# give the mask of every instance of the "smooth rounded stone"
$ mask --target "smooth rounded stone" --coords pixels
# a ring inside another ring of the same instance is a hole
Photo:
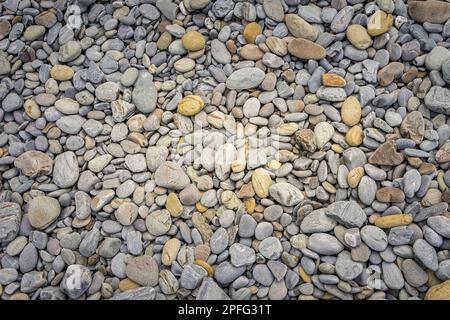
[[[314,129],[315,143],[318,149],[322,149],[323,146],[330,141],[335,131],[334,128],[329,123],[325,122],[321,122],[316,125]]]
[[[72,79],[73,75],[74,75],[74,71],[71,67],[64,65],[57,65],[53,66],[50,72],[52,78],[58,81],[66,81]]]
[[[103,257],[107,258],[111,258],[115,256],[118,252],[120,248],[121,244],[121,240],[117,238],[113,238],[107,237],[109,238],[105,238],[98,248],[98,254]]]
[[[276,260],[280,257],[283,250],[283,248],[280,242],[277,238],[273,237],[268,237],[260,242],[258,249],[259,253],[266,258],[272,260]]]
[[[79,251],[82,256],[87,257],[88,257],[95,253],[97,247],[100,240],[100,232],[98,229],[94,228],[85,235],[79,246]]]
[[[361,202],[366,205],[368,206],[372,204],[372,203],[375,199],[376,192],[377,190],[377,186],[376,182],[372,179],[366,176],[363,176],[358,186],[358,196]]]
[[[330,218],[327,213],[327,208],[323,208],[319,209],[313,211],[306,216],[302,221],[300,227],[302,232],[306,233],[327,232],[331,231],[335,227],[337,223],[335,219]]]
[[[138,77],[139,73],[139,70],[135,68],[128,68],[122,75],[120,81],[123,86],[128,87],[132,86],[136,81]]]
[[[195,65],[195,61],[191,59],[187,58],[183,58],[179,60],[174,64],[174,67],[176,71],[184,73],[194,69]]]
[[[38,196],[30,201],[28,205],[28,218],[30,223],[34,228],[42,230],[46,228],[56,220],[60,216],[61,208],[59,202],[55,199],[50,197],[44,196]]]
[[[11,92],[6,95],[2,101],[2,109],[6,112],[11,112],[20,108],[23,103],[23,99],[16,93],[15,92]]]
[[[227,78],[226,83],[227,88],[233,90],[242,90],[254,88],[260,85],[264,79],[265,73],[261,69],[248,67],[249,68],[243,68],[235,71]]]
[[[239,236],[245,238],[249,238],[253,236],[254,235],[257,224],[257,223],[254,218],[250,215],[244,215],[240,220],[239,224],[239,228],[238,232]]]
[[[229,242],[227,230],[224,228],[218,228],[214,233],[211,238],[210,240],[210,244],[211,252],[215,254],[219,254],[223,252],[228,246],[228,242]]]
[[[157,97],[157,90],[153,82],[152,77],[150,73],[145,71],[141,71],[134,85],[132,93],[132,102],[141,113],[147,114],[151,112],[155,109],[156,105]]]
[[[160,15],[160,13],[158,9],[154,5],[145,3],[139,6],[139,11],[142,15],[144,17],[150,20],[155,20],[159,19]]]
[[[402,264],[402,268],[401,268],[404,276],[407,283],[412,286],[417,288],[422,286],[427,283],[428,279],[429,278],[427,273],[412,259],[405,259]]]
[[[215,268],[214,278],[222,285],[227,285],[234,281],[235,280],[245,272],[245,268],[244,266],[240,267],[236,267],[231,264],[230,262],[226,261],[225,261],[221,263]]]
[[[179,194],[179,200],[180,200],[182,204],[191,206],[196,204],[200,199],[201,196],[199,191],[195,185],[194,184],[190,184],[182,190]]]
[[[361,229],[361,238],[364,243],[371,249],[380,252],[385,250],[388,244],[387,236],[383,230],[375,226],[369,225],[365,226]]]
[[[171,227],[172,223],[171,217],[169,211],[168,211],[164,209],[162,210],[158,210],[151,213],[147,216],[145,223],[148,230],[151,234],[155,236],[159,236],[167,233]]]
[[[365,213],[358,204],[354,201],[337,201],[328,206],[325,210],[326,215],[330,217],[346,227],[351,228],[356,227],[360,228],[366,222],[367,218]]]
[[[91,271],[85,266],[77,264],[73,264],[68,267],[61,281],[60,287],[62,292],[64,292],[69,298],[73,299],[77,299],[83,295],[88,289],[92,285],[92,280]]]
[[[311,250],[319,254],[324,255],[336,255],[344,249],[344,246],[334,237],[328,234],[324,233],[314,233],[309,237],[307,247]]]
[[[145,171],[147,168],[146,160],[144,155],[142,154],[133,154],[131,155],[127,155],[125,158],[125,164],[128,169],[132,172],[134,173],[141,172]]]
[[[440,235],[446,238],[450,238],[450,218],[449,218],[445,216],[432,216],[427,219],[427,225]]]
[[[190,183],[190,179],[179,165],[173,162],[165,161],[158,168],[155,172],[154,178],[156,183],[156,185],[170,189],[180,190],[186,187]]]
[[[119,90],[120,89],[119,84],[110,81],[102,84],[98,86],[95,90],[95,95],[98,100],[105,102],[111,102],[115,100],[116,100]]]
[[[61,188],[66,188],[71,187],[77,182],[79,175],[79,171],[78,162],[75,154],[71,150],[63,153],[56,156],[54,163],[53,174],[53,182]]]
[[[60,47],[59,52],[58,60],[63,63],[67,62],[71,62],[79,57],[82,51],[82,47],[80,42],[71,40],[66,43]]]
[[[135,204],[131,202],[127,202],[122,204],[121,204],[117,210],[115,212],[115,216],[118,222],[125,226],[130,225],[136,220],[138,213],[138,206]]]
[[[361,117],[361,105],[357,98],[355,96],[351,96],[347,98],[346,98],[343,104],[340,112],[341,112],[342,121],[347,125],[349,126],[353,126],[357,125],[360,121]]]
[[[231,260],[231,262],[235,267],[239,267],[248,265],[252,265],[256,260],[256,255],[254,249],[239,243],[234,243],[234,244],[230,246],[229,252]]]
[[[263,240],[266,238],[271,236],[273,232],[274,229],[272,224],[268,222],[261,222],[256,226],[255,233],[255,238],[258,240]]]
[[[82,117],[78,115],[71,115],[67,116],[64,116],[60,118],[56,121],[56,124],[59,129],[65,133],[73,135],[77,134],[81,131],[82,127],[86,120]]]
[[[403,288],[404,284],[404,279],[402,273],[400,269],[395,263],[391,263],[383,262],[382,265],[382,278],[384,282],[388,288],[397,290]]]
[[[155,286],[158,282],[158,278],[159,268],[156,260],[152,257],[144,255],[142,256],[131,258],[128,262],[126,266],[126,274],[128,278],[142,286],[147,286],[151,287]]]
[[[364,268],[362,263],[353,261],[349,251],[343,251],[338,254],[335,266],[335,270],[340,279],[345,281],[349,281],[354,279],[362,273]]]
[[[441,261],[439,264],[438,270],[436,272],[436,276],[443,281],[449,280],[450,278],[450,260],[443,260],[445,261]]]
[[[253,269],[252,275],[255,280],[264,286],[269,286],[273,283],[274,279],[274,278],[269,268],[264,264],[257,264]]]
[[[443,64],[450,59],[450,52],[449,50],[445,48],[440,46],[435,46],[431,51],[431,52],[426,55],[425,62],[426,67],[430,70],[437,70],[437,71],[441,70]]]
[[[0,243],[4,244],[14,240],[19,232],[20,225],[22,217],[20,206],[16,203],[12,202],[0,202]]]
[[[319,33],[317,29],[302,18],[296,14],[289,14],[285,16],[285,22],[288,29],[291,34],[296,38],[301,38],[306,39],[312,42],[317,39]]]
[[[291,184],[282,182],[283,183],[276,183],[270,186],[269,191],[271,197],[275,199],[279,203],[285,206],[294,206],[304,199],[304,196],[301,191]]]
[[[109,154],[105,154],[97,157],[96,157],[90,161],[89,161],[88,165],[88,169],[96,173],[100,172],[109,164],[113,157]]]
[[[260,109],[261,105],[260,101],[256,98],[254,97],[252,97],[247,100],[246,101],[243,106],[243,112],[245,117],[249,118],[258,116]]]
[[[227,48],[226,48],[225,44],[217,39],[215,39],[211,41],[211,54],[215,61],[216,60],[218,63],[223,64],[229,64],[231,61],[231,55]]]
[[[263,213],[265,220],[270,221],[275,221],[279,219],[282,215],[283,214],[283,210],[281,206],[277,205],[271,205],[265,209]]]
[[[19,257],[19,264],[20,270],[22,273],[26,273],[32,271],[36,266],[38,262],[38,252],[36,248],[33,244],[29,243],[24,248],[21,253]]]
[[[385,120],[388,125],[392,127],[396,127],[400,125],[402,123],[402,119],[401,115],[395,112],[391,111],[387,111],[385,115]]]
[[[412,238],[413,234],[414,233],[412,229],[406,226],[400,226],[392,228],[389,232],[388,239],[388,243],[395,246],[409,244]]]
[[[322,46],[307,39],[298,38],[291,40],[288,44],[288,50],[290,54],[298,58],[308,60],[320,60],[326,57],[326,51]]]
[[[438,268],[438,258],[435,249],[426,241],[422,239],[418,239],[414,242],[413,249],[414,255],[417,260],[421,262],[424,266],[433,271],[436,271]]]
[[[2,268],[0,271],[0,284],[3,285],[8,285],[18,279],[18,273],[16,269],[10,268]]]
[[[180,278],[180,286],[187,289],[191,290],[196,288],[200,285],[202,281],[207,275],[207,271],[203,268],[202,267],[195,264],[191,264],[193,265],[188,265],[184,268]]]
[[[433,86],[428,92],[425,97],[424,101],[427,108],[435,112],[450,115],[450,109],[449,105],[450,97],[450,90],[446,88],[437,86]]]
[[[362,50],[366,49],[371,46],[372,42],[371,36],[367,33],[367,29],[362,26],[358,24],[354,24],[347,27],[346,32],[347,38],[354,47],[358,49]]]
[[[418,171],[416,170],[410,170],[405,174],[403,179],[404,189],[405,195],[410,198],[414,196],[415,193],[419,191],[422,182],[421,177]]]
[[[445,2],[434,0],[426,2],[418,1],[410,1],[408,4],[408,13],[411,18],[416,21],[422,23],[426,22],[433,23],[445,23],[450,17],[450,5]]]
[[[167,157],[169,153],[169,151],[166,147],[162,146],[156,146],[154,147],[152,146],[147,148],[146,155],[146,161],[148,169],[153,172],[157,170],[161,164],[163,164]]]

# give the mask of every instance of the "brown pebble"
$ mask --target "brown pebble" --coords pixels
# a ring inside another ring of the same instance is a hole
[[[376,199],[380,202],[387,203],[392,202],[399,203],[397,202],[402,202],[405,200],[405,196],[404,192],[400,189],[392,187],[381,187],[376,193]]]

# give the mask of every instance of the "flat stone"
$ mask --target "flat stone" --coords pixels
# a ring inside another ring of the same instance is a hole
[[[28,218],[32,226],[38,229],[42,230],[46,228],[56,220],[60,214],[61,208],[59,202],[54,198],[49,197],[45,196],[40,196],[31,200],[28,205]]]
[[[156,286],[158,282],[158,274],[159,270],[158,265],[156,261],[153,257],[147,256],[138,256],[130,259],[126,267],[126,273],[127,277],[134,281],[142,286],[146,286],[151,287]]]
[[[309,238],[307,248],[319,254],[324,255],[335,255],[342,251],[344,247],[336,238],[328,234],[324,233],[313,233]]]
[[[75,154],[71,150],[63,153],[56,156],[54,164],[53,173],[53,182],[61,188],[66,188],[71,187],[77,182],[79,175],[79,170],[77,158]]]
[[[355,201],[340,201],[333,203],[326,208],[326,215],[334,219],[341,224],[348,228],[358,227],[357,228],[362,227],[367,220],[366,214],[361,208]]]
[[[180,190],[186,187],[190,183],[190,179],[183,170],[178,164],[171,162],[167,161],[162,163],[155,172],[154,178],[157,185],[163,187],[170,189]]]
[[[156,105],[157,97],[157,90],[152,80],[151,74],[145,71],[141,71],[134,86],[132,93],[132,102],[141,113],[147,114],[151,112],[155,109]]]
[[[264,79],[265,73],[261,69],[255,68],[243,68],[233,72],[228,78],[226,82],[227,89],[242,90],[254,88],[260,85]]]
[[[22,218],[20,205],[12,202],[0,202],[0,243],[5,244],[3,243],[8,243],[15,239],[19,231],[20,226]]]
[[[304,199],[304,197],[300,190],[291,184],[282,182],[283,183],[277,183],[270,186],[269,191],[271,197],[273,198],[279,203],[285,206],[293,206],[297,204]]]

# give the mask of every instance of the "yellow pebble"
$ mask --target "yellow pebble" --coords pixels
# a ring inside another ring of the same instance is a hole
[[[450,280],[448,280],[440,284],[433,286],[429,288],[425,296],[425,300],[450,300]]]
[[[52,78],[58,81],[66,81],[72,79],[73,75],[74,75],[74,71],[71,67],[64,65],[57,65],[53,66],[50,72]]]
[[[133,289],[138,288],[140,285],[131,280],[127,278],[125,278],[119,282],[119,290],[123,292]]]
[[[364,175],[364,171],[365,172],[363,167],[357,167],[355,168],[354,168],[348,173],[347,180],[348,183],[351,188],[356,188]]]
[[[166,209],[168,210],[172,217],[178,217],[182,214],[183,210],[183,206],[175,193],[171,192],[167,197],[166,202]]]
[[[311,283],[311,276],[306,273],[303,268],[303,267],[300,266],[298,269],[299,274],[303,281],[307,283]]]
[[[247,24],[244,30],[243,35],[244,33],[244,38],[246,39],[247,43],[255,43],[256,37],[261,34],[262,34],[262,30],[261,26],[258,23],[254,22],[250,22],[252,23]]]
[[[389,31],[393,24],[393,16],[381,10],[377,10],[369,19],[367,25],[367,30],[369,35],[372,36],[378,36]]]
[[[24,104],[24,108],[27,115],[31,118],[35,120],[39,118],[41,116],[41,112],[39,107],[35,101],[31,99],[27,100],[26,100]]]
[[[194,95],[188,95],[178,102],[178,112],[183,115],[187,116],[191,116],[195,115],[200,112],[203,108],[204,106],[204,102],[200,96]]]
[[[399,226],[409,225],[413,220],[413,219],[412,215],[408,214],[397,214],[393,215],[390,215],[382,216],[376,219],[374,223],[377,227],[382,228],[391,228]]]
[[[205,43],[205,39],[202,34],[196,31],[190,31],[186,33],[185,33],[182,38],[182,43],[185,48],[190,51],[197,51],[201,50],[205,47],[206,41]]]
[[[337,153],[343,153],[344,150],[342,146],[338,144],[333,144],[331,147],[332,150]]]
[[[356,147],[362,144],[364,135],[362,128],[358,126],[354,126],[346,133],[345,138],[346,142],[351,146]]]
[[[324,181],[322,184],[323,188],[329,193],[334,194],[336,193],[336,189],[332,184],[327,181]]]
[[[196,208],[198,212],[203,213],[207,211],[208,209],[208,208],[204,206],[199,202],[196,203]]]
[[[252,213],[254,212],[256,206],[256,202],[254,198],[247,198],[243,200],[244,204],[246,208],[246,211],[251,214]]]
[[[205,261],[200,259],[197,259],[193,262],[196,264],[202,267],[207,271],[208,275],[208,276],[212,277],[214,273],[214,268]]]
[[[269,196],[269,189],[272,184],[273,183],[271,178],[269,172],[264,169],[260,168],[258,168],[253,172],[252,177],[252,186],[257,196],[261,198],[265,198]]]

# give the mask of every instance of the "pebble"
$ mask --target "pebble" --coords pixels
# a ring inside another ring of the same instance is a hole
[[[51,224],[57,219],[61,212],[61,207],[59,203],[56,199],[50,197],[44,196],[38,196],[30,201],[28,208],[28,218],[31,225],[35,228],[42,230],[46,228]]]

